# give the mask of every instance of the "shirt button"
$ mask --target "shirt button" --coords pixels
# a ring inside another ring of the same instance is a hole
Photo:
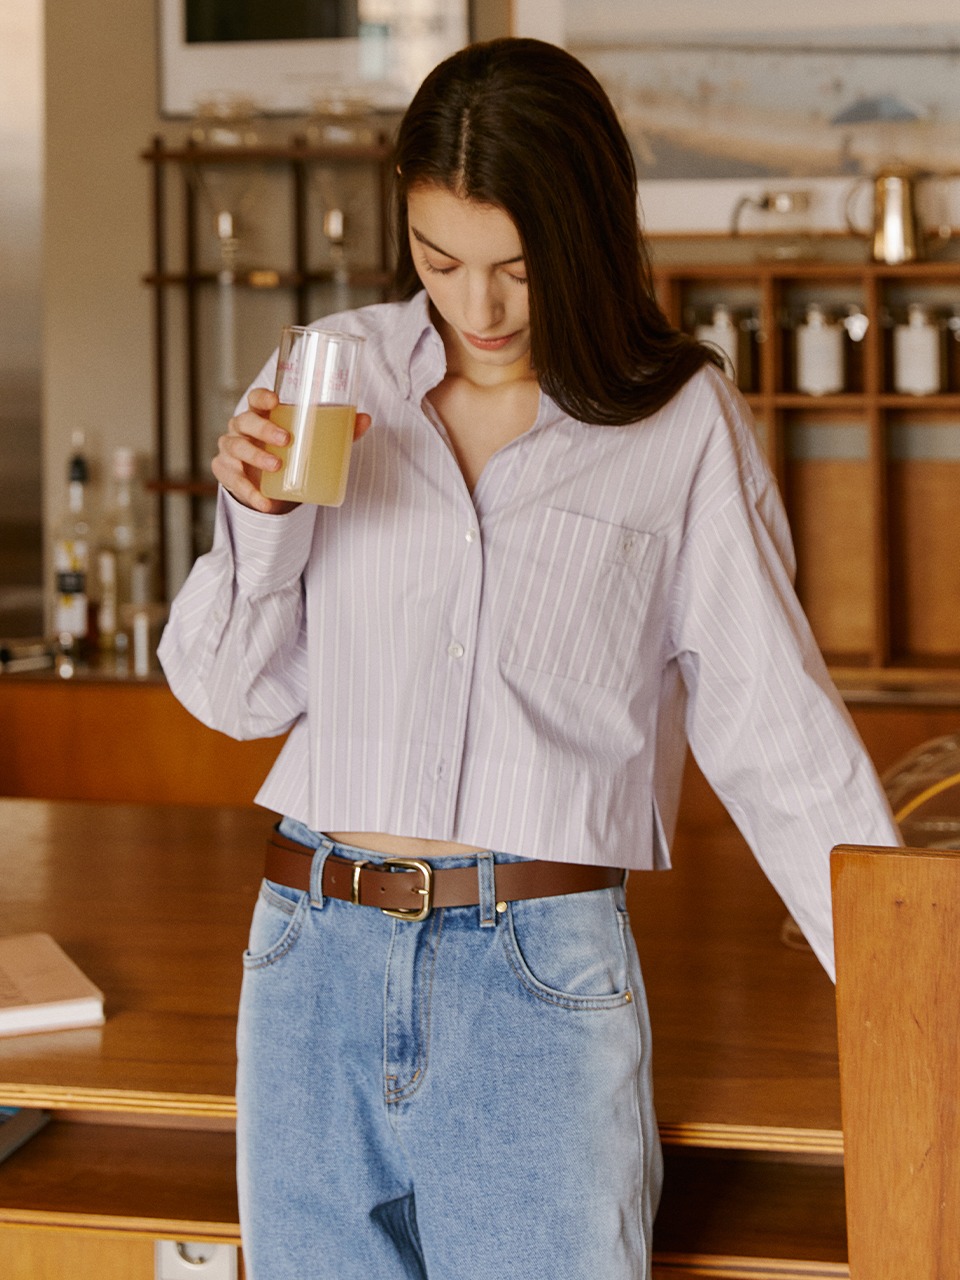
[[[468,528],[465,534],[465,539],[467,543],[473,543],[476,538],[476,531],[472,528]]]
[[[450,657],[459,658],[463,656],[465,651],[464,647],[459,641],[454,641],[450,643],[447,651]]]

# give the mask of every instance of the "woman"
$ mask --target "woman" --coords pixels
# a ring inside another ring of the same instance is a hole
[[[238,738],[292,732],[257,800],[284,816],[272,845],[248,949],[239,1027],[238,1142],[245,1257],[253,1278],[631,1280],[647,1276],[661,1167],[650,1075],[650,1035],[641,976],[624,907],[624,870],[668,866],[686,741],[828,970],[832,969],[828,851],[838,841],[885,845],[899,840],[878,782],[831,684],[791,588],[792,556],[784,512],[741,401],[705,349],[671,328],[656,305],[637,221],[635,174],[629,147],[602,88],[576,59],[540,41],[506,40],[462,50],[430,74],[404,117],[397,142],[397,300],[324,322],[366,336],[365,382],[347,502],[337,510],[268,501],[258,487],[282,433],[268,422],[274,364],[269,362],[221,441],[213,469],[222,486],[215,542],[176,600],[160,653],[174,691],[200,719]]]

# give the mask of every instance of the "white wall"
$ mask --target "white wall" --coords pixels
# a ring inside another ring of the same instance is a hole
[[[699,30],[732,31],[809,30],[813,33],[847,27],[956,22],[957,13],[955,0],[880,0],[846,0],[832,7],[821,3],[798,5],[788,0],[675,0],[671,5],[654,0],[518,0],[521,4],[550,6],[562,10],[562,25],[568,37],[599,38],[625,33],[630,35]]]
[[[45,308],[44,357],[45,438],[44,443],[45,508],[48,525],[61,501],[72,430],[81,428],[104,459],[114,444],[126,443],[141,451],[150,450],[152,427],[152,376],[149,297],[140,279],[149,264],[147,167],[137,158],[159,125],[156,109],[153,0],[46,0],[46,204],[43,288]]]
[[[0,520],[29,523],[40,519],[40,465],[37,444],[40,421],[41,301],[42,0],[4,0],[0,8],[0,492],[3,496]]]

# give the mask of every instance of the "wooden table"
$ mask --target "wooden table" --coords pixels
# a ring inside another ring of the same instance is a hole
[[[73,1276],[149,1276],[145,1255],[155,1237],[238,1241],[236,1202],[232,1179],[234,1035],[242,947],[259,880],[263,841],[272,816],[256,809],[9,800],[0,800],[0,933],[48,930],[107,994],[105,1027],[0,1039],[0,1103],[51,1106],[59,1118],[0,1167],[0,1255],[4,1280],[63,1274],[63,1256],[38,1264],[39,1249],[68,1248]],[[845,1271],[838,1071],[833,988],[810,952],[786,948],[779,939],[785,912],[729,822],[684,828],[677,841],[674,872],[632,875],[628,892],[654,1023],[656,1094],[668,1165],[667,1187],[657,1230],[658,1275],[688,1276],[709,1257],[712,1275],[841,1276]],[[97,1240],[93,1265],[80,1255]]]

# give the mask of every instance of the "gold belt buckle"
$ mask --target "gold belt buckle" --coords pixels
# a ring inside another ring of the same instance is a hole
[[[422,921],[429,915],[433,905],[433,882],[434,870],[430,863],[423,860],[397,857],[385,859],[381,866],[385,869],[399,868],[419,871],[423,878],[423,885],[415,891],[422,896],[423,902],[419,908],[403,908],[397,909],[379,908],[385,915],[407,921]]]

